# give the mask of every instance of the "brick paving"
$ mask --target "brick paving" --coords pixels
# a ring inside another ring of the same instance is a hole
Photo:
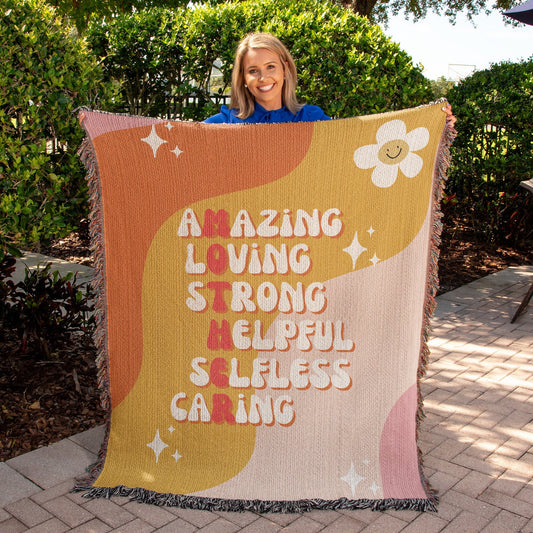
[[[70,492],[76,476],[95,460],[103,434],[102,428],[96,428],[0,464],[0,533],[28,531],[53,533],[67,531],[91,533],[109,532],[222,533],[288,533],[403,532],[416,533],[451,532],[470,533],[533,532],[533,302],[513,325],[509,321],[533,280],[533,266],[509,268],[439,297],[430,344],[432,354],[427,374],[422,383],[427,418],[422,423],[419,442],[424,455],[425,473],[440,494],[439,513],[419,513],[411,511],[317,511],[301,514],[270,514],[213,512],[172,508],[163,508],[132,502],[127,498],[114,497],[110,500],[89,500]]]

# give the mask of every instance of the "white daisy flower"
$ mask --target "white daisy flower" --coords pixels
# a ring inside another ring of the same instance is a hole
[[[407,178],[414,178],[422,168],[423,162],[422,158],[413,152],[423,148],[429,143],[429,131],[423,127],[418,127],[407,134],[405,122],[398,120],[393,120],[381,125],[376,134],[376,144],[362,146],[354,152],[354,162],[360,169],[368,169],[374,167],[371,179],[376,186],[384,188],[392,186],[397,179],[398,167]]]

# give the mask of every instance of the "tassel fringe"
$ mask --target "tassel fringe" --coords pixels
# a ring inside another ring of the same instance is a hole
[[[429,251],[425,306],[424,311],[421,344],[417,377],[417,394],[418,406],[416,418],[416,441],[418,441],[420,426],[425,417],[423,406],[423,399],[421,391],[421,380],[426,374],[430,353],[428,342],[431,331],[431,319],[436,308],[436,294],[439,286],[438,265],[440,253],[441,238],[443,226],[441,204],[447,179],[447,171],[451,162],[450,148],[456,137],[457,133],[453,126],[446,124],[439,146],[434,171],[432,217],[432,231]],[[429,499],[436,505],[438,501],[437,491],[431,487],[423,472],[423,454],[418,446],[418,460],[421,480]],[[442,98],[428,105],[439,104],[448,104],[447,99]]]
[[[159,493],[141,488],[129,488],[121,486],[111,488],[103,487],[94,487],[87,489],[76,487],[73,492],[87,491],[82,497],[87,498],[104,498],[109,499],[113,496],[129,497],[133,501],[159,506],[175,507],[200,510],[226,512],[241,512],[250,511],[258,513],[298,513],[309,512],[313,510],[345,510],[368,509],[375,511],[382,511],[392,509],[425,512],[437,512],[436,502],[430,499],[389,499],[373,500],[369,499],[351,500],[344,498],[336,500],[325,500],[321,499],[286,501],[244,500],[235,500],[189,496],[164,493]]]
[[[94,259],[94,271],[91,285],[96,295],[94,313],[96,325],[93,337],[97,352],[96,360],[97,372],[97,383],[100,394],[100,402],[103,409],[108,415],[105,432],[105,438],[98,455],[98,461],[87,469],[87,474],[76,480],[77,486],[91,486],[98,476],[103,466],[106,454],[110,425],[110,411],[111,405],[109,389],[109,382],[107,330],[105,272],[104,232],[100,180],[95,150],[87,134],[78,151],[79,156],[87,171],[87,178],[90,208],[89,227],[91,242],[91,248]],[[82,122],[84,108],[79,108],[80,122]]]

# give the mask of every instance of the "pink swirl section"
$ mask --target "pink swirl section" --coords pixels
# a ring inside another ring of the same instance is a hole
[[[420,476],[416,439],[417,384],[408,389],[399,399],[389,413],[383,429],[380,445],[380,465],[382,480],[383,498],[404,498],[407,493],[410,498],[427,498]]]
[[[112,132],[137,127],[169,122],[169,121],[156,118],[122,115],[100,112],[95,112],[81,109],[78,115],[80,121],[92,140],[101,135]]]

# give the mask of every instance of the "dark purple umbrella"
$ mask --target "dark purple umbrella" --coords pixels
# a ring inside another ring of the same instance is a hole
[[[533,0],[528,0],[528,1],[505,12],[504,11],[504,15],[508,16],[518,21],[526,24],[533,25]]]

